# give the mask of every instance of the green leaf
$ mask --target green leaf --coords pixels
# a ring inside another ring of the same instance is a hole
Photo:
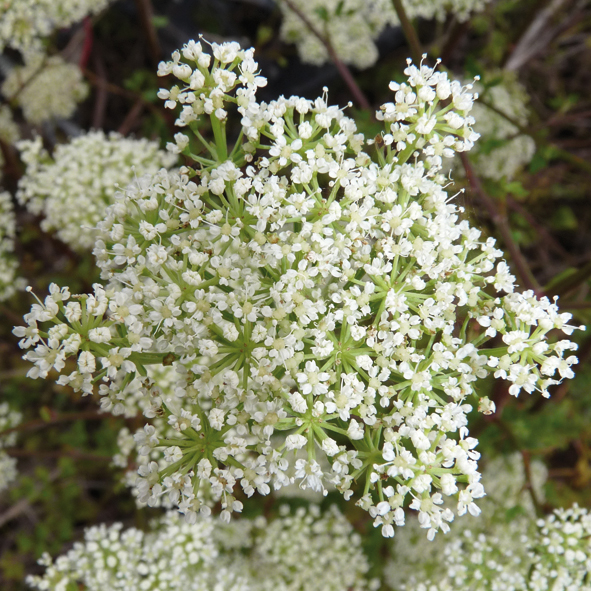
[[[517,197],[525,197],[530,193],[523,186],[521,182],[517,181],[511,181],[513,182],[506,183],[505,186],[506,191]]]
[[[535,174],[547,166],[548,161],[543,151],[539,150],[534,154],[529,166],[529,171],[531,174]]]
[[[169,23],[169,20],[167,16],[163,15],[156,15],[152,16],[152,23],[155,28],[158,29],[166,27]]]
[[[562,206],[556,210],[551,220],[552,227],[558,230],[573,230],[578,228],[578,221],[570,206]]]
[[[326,22],[328,22],[328,16],[329,18],[328,12],[326,8],[322,6],[315,8],[314,11],[320,18]]]
[[[257,31],[257,35],[256,44],[260,46],[265,44],[271,40],[274,34],[274,28],[264,25],[260,25]]]
[[[52,415],[50,409],[46,406],[42,406],[39,412],[40,416],[44,421],[49,422],[51,421]]]

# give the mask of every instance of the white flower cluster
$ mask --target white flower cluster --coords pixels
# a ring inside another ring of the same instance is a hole
[[[482,481],[487,493],[480,506],[482,512],[479,516],[466,519],[459,523],[452,524],[450,530],[443,543],[434,543],[427,541],[421,533],[420,525],[416,519],[409,520],[405,527],[394,539],[391,546],[393,558],[389,560],[385,567],[385,578],[391,588],[396,591],[413,591],[427,580],[436,580],[441,574],[443,565],[448,563],[447,555],[463,538],[476,539],[482,534],[498,532],[499,528],[503,529],[504,547],[507,552],[517,550],[519,557],[523,551],[521,537],[533,527],[536,519],[536,512],[528,486],[521,454],[516,453],[508,457],[501,456],[487,463],[482,475]],[[530,464],[531,483],[536,497],[540,503],[544,501],[543,487],[547,477],[547,470],[542,462],[534,460]],[[491,591],[487,581],[482,591]]]
[[[570,314],[561,314],[555,304],[530,292],[514,294],[514,280],[494,243],[464,221],[445,189],[449,181],[438,172],[441,159],[470,148],[475,135],[470,126],[473,97],[467,88],[426,66],[407,66],[408,82],[392,85],[393,101],[382,106],[377,116],[385,123],[384,135],[370,145],[338,107],[328,106],[325,99],[281,98],[268,104],[256,102],[256,87],[263,85],[252,50],[242,51],[236,43],[212,45],[212,56],[192,41],[159,68],[161,75],[172,73],[182,84],[160,92],[169,109],[181,104],[175,147],[196,164],[179,174],[163,171],[131,183],[108,210],[94,252],[107,286],[94,285],[94,294],[73,296],[57,286],[24,317],[28,325],[14,330],[31,363],[30,377],[45,379],[52,368],[62,373],[58,382],[90,395],[97,380],[104,410],[129,409],[129,399],[152,421],[134,436],[142,462],[136,487],[140,502],[178,506],[191,520],[202,509],[220,500],[224,519],[243,507],[234,494],[238,486],[249,496],[292,484],[324,492],[328,481],[348,499],[357,491],[359,504],[390,537],[412,509],[431,538],[456,515],[479,513],[475,500],[485,495],[477,465],[476,439],[468,436],[467,420],[477,381],[491,374],[509,381],[511,395],[537,390],[548,397],[547,387],[573,375],[575,344],[567,340],[549,343],[546,335],[555,328],[571,334]],[[146,375],[146,365],[172,365],[177,377],[171,393]],[[226,124],[231,108],[241,115],[242,129],[236,145],[228,147]],[[209,118],[214,142],[202,137],[198,121]],[[492,413],[495,405],[483,398],[480,410]],[[317,456],[328,457],[330,471],[323,471]],[[76,369],[63,372],[69,356],[77,362]],[[443,506],[444,497],[454,498],[455,510]],[[304,448],[308,459],[295,457]]]
[[[476,121],[474,128],[484,139],[480,142],[471,157],[480,176],[497,180],[505,179],[511,180],[517,172],[530,162],[536,150],[535,142],[532,137],[522,134],[516,126],[504,117],[483,104],[476,102],[472,112]],[[504,73],[498,84],[482,89],[481,84],[476,87],[482,91],[481,97],[491,105],[524,127],[528,126],[529,112],[527,106],[528,97],[524,88],[511,73]]]
[[[69,118],[74,114],[77,104],[86,98],[88,94],[88,88],[77,65],[66,62],[60,57],[56,55],[48,57],[42,54],[33,54],[22,67],[14,67],[9,73],[2,86],[2,93],[9,98],[15,96],[15,102],[22,108],[24,119],[33,124],[38,124],[56,118]]]
[[[343,62],[362,69],[372,66],[378,60],[378,50],[374,42],[388,25],[399,26],[399,20],[391,0],[293,0],[293,4],[302,11],[313,26],[329,40],[338,56]],[[300,17],[284,1],[277,2],[283,14],[281,36],[285,41],[295,43],[302,61],[315,65],[320,65],[330,60],[325,46],[309,29]],[[443,21],[449,13],[453,13],[461,22],[468,19],[470,13],[482,10],[489,0],[450,0],[433,2],[433,0],[402,0],[408,16],[413,19],[418,17]]]
[[[17,426],[21,421],[21,414],[9,407],[8,402],[0,403],[0,492],[8,487],[17,477],[16,460],[8,455],[2,448],[13,447],[16,442],[16,433],[14,432],[2,436],[2,432]]]
[[[376,584],[365,580],[368,564],[361,548],[361,540],[344,516],[334,507],[322,515],[315,505],[307,511],[301,508],[291,515],[285,506],[281,516],[269,522],[262,517],[252,520],[240,520],[228,526],[216,518],[202,517],[190,525],[173,512],[167,513],[148,534],[133,528],[124,530],[121,524],[93,527],[85,531],[85,540],[54,562],[47,554],[39,562],[47,567],[44,576],[29,577],[27,583],[39,591],[68,589],[82,583],[87,591],[119,590],[134,591],[310,591],[358,591],[376,589]]]
[[[378,60],[378,50],[374,42],[387,25],[396,25],[398,20],[390,0],[371,0],[367,1],[357,0],[294,0],[293,2],[319,31],[329,39],[338,56],[343,62],[362,69],[372,66]],[[282,39],[296,44],[300,57],[303,62],[315,65],[321,65],[330,60],[329,56],[324,45],[308,28],[299,15],[292,11],[285,2],[277,2],[283,14],[281,30]]]
[[[483,11],[490,0],[440,0],[436,1],[430,0],[401,0],[410,19],[421,18],[429,20],[434,19],[440,21],[444,21],[451,13],[459,22],[464,22],[473,14]]]
[[[96,14],[105,8],[112,0],[4,0],[0,5],[0,54],[7,46],[17,50],[24,54],[43,51],[43,39],[49,36],[56,29],[68,27],[81,20],[88,15]]]
[[[15,221],[14,209],[11,194],[5,191],[0,191],[0,302],[12,297],[17,290],[21,290],[25,288],[25,283],[23,279],[16,277],[18,267],[18,263],[14,255]]]
[[[453,591],[460,589],[467,591],[502,591],[509,589],[516,591],[589,591],[591,587],[591,514],[586,510],[575,505],[569,509],[558,509],[544,519],[536,520],[520,514],[510,520],[499,519],[484,530],[465,529],[452,535],[439,553],[437,565],[432,565],[430,576],[421,576],[421,565],[415,565],[414,576],[411,584],[398,584],[396,580],[396,564],[392,564],[390,586],[397,591]]]
[[[25,140],[17,144],[27,171],[18,183],[17,199],[33,213],[44,216],[41,226],[46,231],[55,230],[60,239],[75,249],[86,249],[92,247],[96,234],[93,230],[104,215],[106,209],[114,200],[114,195],[119,188],[128,184],[136,174],[155,172],[162,167],[171,167],[176,160],[175,156],[159,149],[157,143],[143,139],[128,139],[114,132],[107,135],[101,131],[92,131],[74,138],[68,144],[59,144],[51,156],[44,150],[41,137],[36,137],[33,141]]]
[[[589,578],[591,571],[591,516],[587,510],[574,505],[571,509],[557,509],[548,518],[529,523],[524,518],[500,524],[484,533],[474,534],[469,530],[446,544],[443,560],[446,567],[445,575],[439,574],[435,579],[422,582],[410,588],[414,591],[454,591],[458,589],[469,591],[499,591],[510,589],[517,591],[589,591],[591,585]]]

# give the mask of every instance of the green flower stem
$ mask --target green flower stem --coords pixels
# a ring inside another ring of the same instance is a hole
[[[134,352],[129,356],[129,360],[136,364],[136,366],[141,365],[151,365],[162,364],[165,358],[171,354],[169,353],[142,353]],[[107,353],[105,356],[109,355]]]
[[[314,428],[308,430],[307,437],[308,438],[307,445],[307,453],[309,462],[316,460],[315,440],[314,433]]]
[[[237,154],[241,156],[240,151],[242,147],[242,140],[244,133],[244,129],[241,127],[238,137],[231,152],[229,156],[229,159],[233,161],[235,160]]]
[[[103,377],[107,375],[107,369],[105,369],[101,371],[93,378],[92,383],[95,384],[99,382]]]
[[[192,439],[159,439],[158,447],[177,446],[183,448],[187,448],[193,446],[196,442]]]
[[[323,424],[322,429],[328,430],[342,435],[348,437],[348,432],[345,430],[339,427],[337,427],[325,421]]]
[[[382,433],[383,428],[384,427],[380,426],[376,429],[374,436],[374,440],[373,442],[374,448],[379,450],[380,446],[381,435]]]
[[[382,484],[381,480],[378,480],[377,483],[377,489],[380,502],[382,502],[385,500],[384,497]]]
[[[363,495],[364,496],[368,494],[370,489],[371,483],[370,477],[372,472],[368,465],[367,470],[367,472],[365,478],[365,483]]]
[[[169,465],[159,472],[159,475],[161,480],[167,476],[174,474],[178,470],[183,470],[185,466],[186,462],[186,458],[184,456],[172,464]],[[185,473],[187,472],[182,472]]]
[[[220,121],[213,112],[210,116],[211,123],[217,149],[217,162],[225,162],[228,158],[225,127],[225,122]]]
[[[205,139],[201,134],[198,129],[198,124],[195,122],[190,122],[189,126],[191,130],[210,154],[215,162],[219,162],[218,154],[215,146]]]
[[[226,465],[245,470],[245,466],[234,458],[235,457],[229,456],[228,456],[224,462]]]
[[[460,332],[460,337],[464,342],[466,339],[466,333],[470,318],[469,316],[466,316],[461,329]]]
[[[312,429],[314,433],[321,442],[325,440],[328,437],[324,431],[318,424],[314,423],[312,423]]]
[[[214,166],[215,165],[215,161],[201,157],[191,152],[190,152],[186,155],[195,161],[201,164],[206,168],[210,168]]]

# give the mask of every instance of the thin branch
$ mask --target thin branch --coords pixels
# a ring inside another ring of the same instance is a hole
[[[14,505],[11,506],[7,511],[0,515],[0,528],[6,523],[19,516],[23,513],[30,507],[30,503],[28,499],[23,498]]]
[[[579,269],[571,275],[565,278],[562,283],[551,291],[556,295],[563,296],[577,288],[591,277],[591,259]]]
[[[591,302],[564,302],[560,301],[560,310],[583,310],[591,308]]]
[[[146,35],[147,40],[151,57],[154,63],[157,65],[161,56],[161,49],[156,29],[153,20],[153,8],[150,0],[135,0],[136,7],[139,15],[140,21]]]
[[[526,487],[530,495],[537,515],[542,517],[543,513],[540,502],[535,491],[533,484],[533,480],[531,471],[530,452],[527,450],[520,450],[523,462],[524,467],[524,471],[526,479]]]
[[[5,104],[9,104],[13,103],[24,90],[35,78],[44,68],[47,62],[47,56],[44,56],[40,64],[33,72],[19,87],[11,96],[7,97],[0,97],[0,105]]]
[[[545,122],[545,126],[562,125],[566,124],[570,122],[577,123],[579,119],[585,119],[591,117],[591,110],[585,110],[581,111],[557,113],[554,115],[547,121]]]
[[[548,22],[567,0],[552,0],[536,17],[530,25],[515,47],[505,64],[504,69],[509,71],[513,71],[517,70],[544,48],[552,39],[557,31],[544,31]]]
[[[320,32],[308,18],[306,14],[290,0],[281,0],[298,16],[314,36],[323,44],[340,75],[348,87],[355,100],[362,109],[371,112],[372,108],[367,98],[356,82],[347,66],[340,60],[329,39]]]
[[[90,17],[86,17],[83,22],[84,30],[85,34],[84,43],[79,61],[79,66],[82,70],[88,63],[92,50],[94,38],[93,26],[93,22]]]
[[[409,46],[413,60],[417,65],[421,63],[423,52],[415,29],[407,15],[401,0],[392,0],[393,6],[398,16],[405,37]]]
[[[486,100],[483,96],[478,96],[478,103],[497,114],[517,128],[521,134],[526,135],[532,136],[532,133],[522,124],[516,119],[497,107],[493,104]]]
[[[97,51],[94,56],[95,57],[94,61],[97,74],[97,86],[96,100],[94,106],[92,121],[92,127],[96,129],[102,129],[108,100],[107,79],[106,69],[100,56]]]
[[[4,172],[7,178],[5,179],[4,188],[8,188],[6,181],[9,177],[14,180],[15,186],[22,174],[20,160],[18,159],[15,147],[11,144],[9,144],[0,138],[0,155],[2,155],[4,160],[3,167],[0,163],[0,172],[4,167]],[[22,322],[22,319],[13,313],[10,315],[14,320],[16,317],[18,323]],[[0,306],[0,311],[5,310],[4,306]]]
[[[0,528],[8,522],[18,517],[29,510],[31,506],[31,501],[27,497],[19,501],[5,512],[0,515]],[[49,475],[49,482],[55,481],[59,476],[61,472],[61,468],[55,468]],[[35,491],[36,495],[41,491],[38,487]]]
[[[121,135],[127,135],[136,124],[138,119],[144,108],[144,104],[141,99],[137,99],[136,101],[117,130]]]
[[[93,72],[87,68],[83,68],[82,71],[84,75],[90,83],[96,86],[103,84],[105,89],[109,92],[116,95],[122,96],[134,101],[134,102],[138,100],[142,102],[144,106],[161,119],[166,120],[163,114],[154,104],[147,100],[139,93],[128,90],[110,82],[103,81]]]
[[[467,20],[463,22],[456,22],[451,29],[443,47],[441,51],[441,60],[444,65],[447,65],[456,48],[460,42],[468,32],[470,28],[471,21]]]
[[[58,459],[64,457],[81,460],[100,461],[112,461],[112,456],[95,454],[83,452],[74,449],[70,450],[54,450],[50,451],[36,450],[27,450],[12,448],[7,448],[2,450],[8,455],[12,457],[28,457],[51,458]]]
[[[487,195],[475,173],[466,153],[463,152],[459,154],[465,169],[467,178],[472,189],[476,194],[480,201],[487,211],[492,221],[500,232],[506,247],[509,251],[516,268],[521,284],[527,289],[531,289],[539,294],[541,290],[530,269],[517,244],[513,239],[506,215],[503,215],[497,208],[492,198]]]
[[[556,156],[567,161],[588,173],[591,172],[591,163],[561,148],[554,143],[548,142],[532,131],[524,126],[514,118],[484,99],[479,98],[478,102],[490,110],[502,117],[516,127],[521,134],[531,137],[535,142],[538,147],[548,147],[553,150]]]
[[[526,220],[535,230],[539,234],[541,239],[557,253],[567,261],[573,260],[571,256],[543,225],[541,225],[529,211],[520,203],[511,197],[507,196],[507,205],[516,212],[523,216]]]
[[[84,412],[64,413],[66,414],[52,416],[48,420],[44,419],[35,419],[18,425],[0,432],[0,437],[16,432],[17,433],[38,429],[64,422],[67,422],[79,420],[101,420],[107,418],[112,418],[112,416],[104,413],[100,413],[96,411],[82,411]]]

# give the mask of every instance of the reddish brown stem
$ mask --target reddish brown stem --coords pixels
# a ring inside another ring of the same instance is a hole
[[[0,438],[14,432],[21,432],[34,430],[59,423],[80,420],[101,420],[107,418],[112,418],[112,416],[104,413],[100,413],[96,411],[85,411],[81,412],[67,413],[60,415],[51,416],[48,420],[42,419],[35,419],[0,432]]]
[[[368,100],[365,96],[363,92],[357,84],[348,67],[342,62],[336,53],[329,38],[325,37],[313,24],[308,18],[305,13],[298,8],[291,0],[282,0],[302,21],[310,31],[325,47],[329,56],[337,69],[341,77],[345,82],[358,105],[363,109],[371,112],[371,107]]]
[[[112,457],[108,456],[82,452],[75,450],[69,450],[63,451],[59,450],[51,451],[27,450],[9,448],[2,450],[12,457],[29,457],[52,458],[60,458],[65,457],[82,460],[101,461],[111,461]]]
[[[94,61],[97,74],[97,87],[96,100],[94,106],[92,121],[92,127],[96,129],[102,128],[106,111],[108,96],[106,70],[102,59],[96,52]]]
[[[507,203],[509,207],[524,217],[529,224],[535,229],[547,245],[554,249],[554,251],[565,259],[569,261],[572,257],[556,240],[548,231],[545,227],[538,223],[532,214],[521,204],[508,196],[507,199]]]
[[[407,15],[403,5],[402,0],[392,0],[393,6],[399,19],[405,37],[409,46],[413,60],[416,65],[420,64],[423,52],[415,29]]]
[[[86,17],[83,24],[85,33],[84,42],[79,62],[79,66],[82,70],[88,63],[92,49],[94,37],[91,17]]]
[[[88,69],[82,69],[83,73],[90,83],[96,86],[103,85],[106,90],[111,93],[117,95],[122,96],[134,101],[141,101],[144,106],[159,118],[164,120],[171,128],[173,130],[172,124],[155,105],[148,101],[139,93],[125,89],[115,84],[102,80],[95,73]]]
[[[118,132],[123,135],[127,135],[133,128],[136,124],[139,117],[144,107],[143,101],[139,98],[134,104],[119,127]]]
[[[449,62],[455,50],[460,42],[467,34],[470,28],[470,21],[468,20],[464,22],[456,22],[450,32],[441,52],[441,60],[444,65],[448,65]]]
[[[154,26],[153,17],[153,8],[150,0],[135,0],[136,6],[141,24],[146,36],[149,49],[152,60],[157,65],[161,56],[161,50],[157,32]]]
[[[541,290],[529,268],[517,244],[513,239],[506,215],[503,215],[498,209],[493,199],[487,195],[474,171],[469,159],[465,153],[460,153],[460,157],[464,166],[469,184],[481,203],[487,211],[492,221],[500,232],[506,247],[510,253],[522,286],[528,289],[534,290],[537,294],[541,294]]]

